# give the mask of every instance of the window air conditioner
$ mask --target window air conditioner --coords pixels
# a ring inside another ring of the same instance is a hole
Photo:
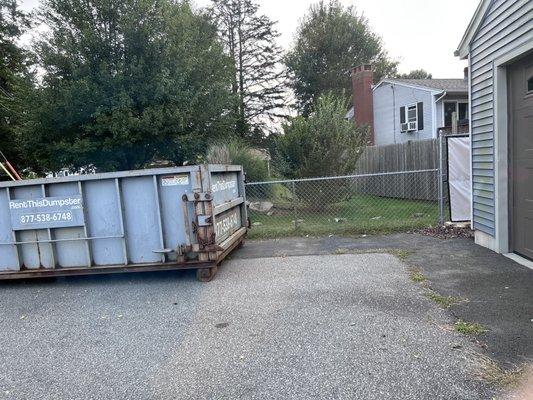
[[[417,129],[417,122],[408,122],[408,127],[407,131],[416,131]]]

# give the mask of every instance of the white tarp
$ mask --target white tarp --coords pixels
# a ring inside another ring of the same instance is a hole
[[[451,221],[455,222],[470,221],[471,217],[471,206],[470,161],[470,137],[448,137],[448,180],[450,200],[450,205]]]

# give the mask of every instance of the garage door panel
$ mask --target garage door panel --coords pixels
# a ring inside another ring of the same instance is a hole
[[[524,223],[519,225],[518,229],[517,242],[517,247],[516,252],[528,258],[533,259],[533,229],[530,227],[533,227],[533,215],[529,218],[525,218]]]
[[[510,185],[512,198],[512,215],[511,246],[513,251],[529,258],[533,259],[533,91],[528,86],[528,81],[533,78],[533,54],[509,67],[509,92],[510,116],[511,150],[512,180]]]

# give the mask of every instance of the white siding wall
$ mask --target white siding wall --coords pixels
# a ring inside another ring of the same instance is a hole
[[[494,129],[494,89],[493,64],[494,60],[529,41],[533,41],[533,0],[493,0],[488,12],[482,24],[473,39],[470,49],[471,66],[472,114],[471,118],[472,134],[472,159],[474,228],[494,236],[495,232]]]
[[[375,144],[382,145],[406,142],[410,140],[415,140],[430,139],[436,137],[436,132],[433,132],[433,113],[434,97],[430,91],[402,86],[400,85],[394,85],[394,92],[391,84],[385,83],[374,90],[374,122]],[[420,102],[424,102],[424,128],[422,131],[407,133],[401,133],[400,120],[400,107],[411,105]]]

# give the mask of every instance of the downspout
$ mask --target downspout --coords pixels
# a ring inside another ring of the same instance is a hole
[[[472,132],[473,134],[472,121],[472,66],[470,49],[469,47],[468,60],[468,111],[469,127],[470,149],[470,191],[471,195],[470,204],[471,218],[470,225],[470,229],[475,231],[474,222],[474,211],[473,196],[474,192],[473,183],[473,139]]]
[[[392,123],[393,129],[393,135],[395,145],[397,143],[396,138],[396,110],[395,93],[395,89],[394,85],[391,84],[391,88],[393,95],[393,125]]]
[[[441,96],[436,99],[434,103],[433,110],[433,131],[437,138],[439,137],[439,133],[437,131],[437,103],[443,99],[447,94],[447,91],[443,91],[441,94]]]

